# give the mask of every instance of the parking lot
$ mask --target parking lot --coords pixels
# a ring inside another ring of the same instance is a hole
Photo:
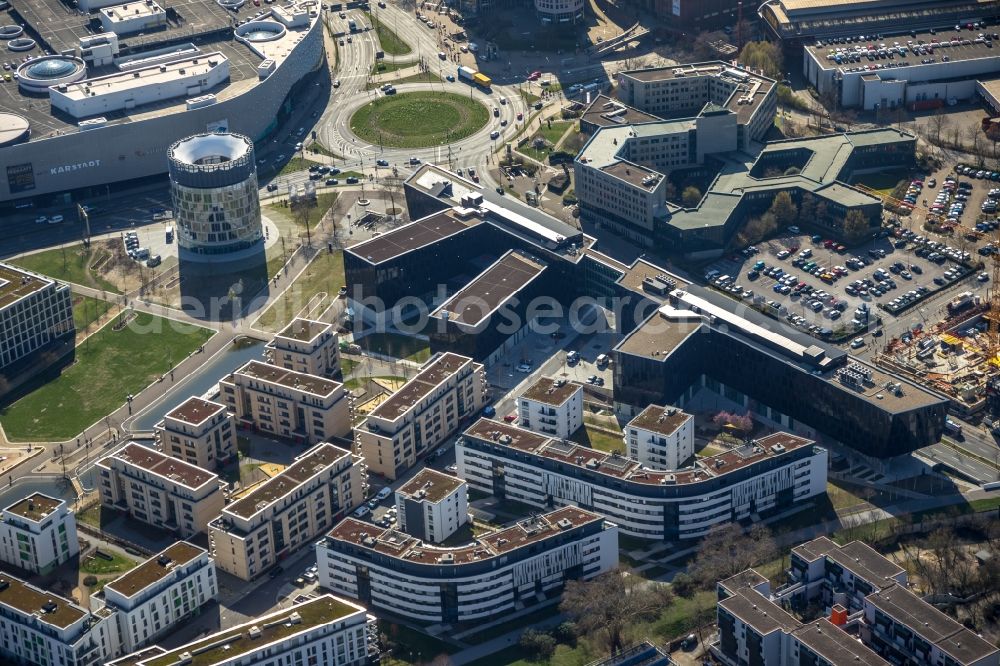
[[[877,329],[879,317],[898,312],[943,289],[952,289],[970,279],[968,268],[956,273],[957,262],[946,256],[949,247],[925,247],[914,232],[899,230],[910,236],[910,240],[893,237],[879,238],[850,250],[822,237],[788,233],[706,266],[706,279],[715,287],[748,304],[753,303],[768,313],[816,336],[845,342],[868,329]],[[960,247],[950,247],[952,257],[962,257]],[[967,255],[973,262],[981,258],[973,252]],[[924,237],[924,242],[937,243]]]

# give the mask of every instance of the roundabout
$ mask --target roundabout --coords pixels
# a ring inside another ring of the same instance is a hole
[[[426,91],[411,91],[380,97],[358,108],[350,118],[350,129],[358,138],[383,147],[404,148],[432,147],[452,143],[467,138],[485,127],[490,120],[490,112],[483,104],[466,96],[448,92]]]

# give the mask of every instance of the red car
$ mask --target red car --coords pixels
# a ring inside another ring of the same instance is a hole
[[[527,78],[527,80],[532,81],[538,80],[541,76],[541,72],[539,71],[532,71]]]
[[[506,422],[510,423],[514,423],[518,420],[516,419],[518,418],[516,413],[513,413],[506,415],[503,420]]]

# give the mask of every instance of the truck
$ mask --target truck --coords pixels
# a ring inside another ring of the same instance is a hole
[[[477,72],[473,77],[474,83],[475,83],[484,88],[490,88],[492,83],[491,78],[479,72]]]
[[[475,83],[475,77],[478,72],[470,67],[464,66],[459,66],[457,72],[458,78],[465,81],[469,83]]]
[[[955,299],[948,303],[947,308],[949,314],[953,315],[962,311],[974,305],[975,301],[975,297],[972,291],[967,291],[958,295]]]

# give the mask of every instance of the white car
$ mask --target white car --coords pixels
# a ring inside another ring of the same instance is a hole
[[[60,223],[64,221],[64,217],[58,214],[53,216],[48,220],[50,224],[56,224]]]
[[[864,346],[865,343],[863,338],[859,337],[853,340],[849,346],[853,349],[857,349]]]
[[[500,136],[500,132],[496,130],[495,130],[491,132],[490,136],[491,140],[495,140],[499,138]]]
[[[985,272],[981,273],[980,273],[977,279],[981,282],[986,282],[990,279],[989,275]]]
[[[392,492],[391,488],[387,486],[383,488],[375,495],[378,500],[383,500],[389,496]]]
[[[358,518],[362,518],[370,513],[370,509],[365,505],[360,505],[353,513],[353,515]]]
[[[35,221],[36,224],[44,224],[48,222],[48,218],[46,216],[42,215],[42,216],[37,217]]]
[[[519,364],[516,368],[517,371],[521,373],[527,374],[531,373],[532,369],[530,365],[524,364]]]

